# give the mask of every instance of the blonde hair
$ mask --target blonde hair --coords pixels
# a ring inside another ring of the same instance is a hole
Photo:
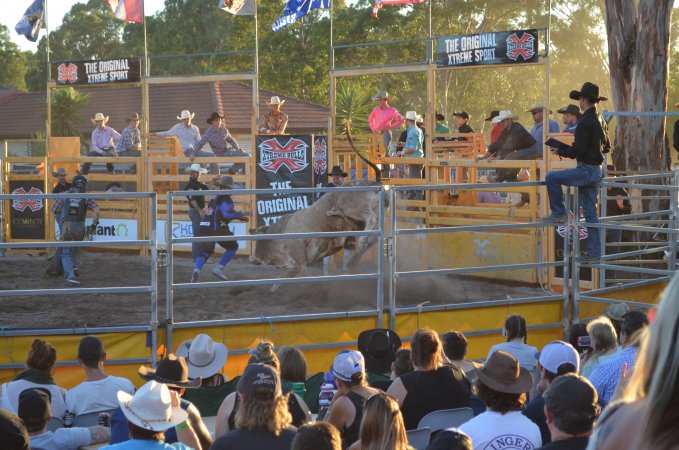
[[[280,364],[280,373],[281,379],[294,382],[306,382],[307,366],[307,362],[302,352],[298,348],[291,346],[283,346],[278,351],[278,356]]]
[[[268,340],[261,340],[255,349],[252,350],[252,353],[249,359],[248,364],[265,364],[274,368],[278,371],[280,367],[280,364],[277,356],[274,350],[274,346],[272,342]]]
[[[622,395],[625,402],[643,401],[645,405],[640,420],[642,432],[637,443],[640,449],[664,449],[673,447],[679,439],[679,432],[676,428],[676,424],[679,419],[679,410],[676,406],[679,402],[679,301],[679,273],[674,275],[661,300],[653,323],[642,331],[641,342],[636,364],[630,380]]]
[[[607,353],[617,347],[617,333],[610,319],[605,316],[601,316],[588,323],[586,329],[592,340],[592,347],[593,351],[590,358],[596,358]]]
[[[292,417],[288,408],[288,394],[273,397],[241,396],[241,402],[235,416],[235,424],[237,428],[252,430],[263,428],[277,436],[278,436],[292,424]]]
[[[384,393],[379,393],[370,397],[366,402],[364,407],[359,436],[361,444],[361,450],[405,450],[409,449],[405,428],[401,411],[397,402],[392,396]]]

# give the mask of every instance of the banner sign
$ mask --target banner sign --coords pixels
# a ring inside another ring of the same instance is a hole
[[[563,261],[564,241],[567,227],[564,225],[554,226],[554,248],[555,250],[554,261]],[[579,241],[580,256],[586,255],[589,241],[588,237],[589,233],[587,227],[577,227],[577,233],[574,229],[571,233],[570,240],[572,247],[573,241],[576,237]],[[580,281],[592,281],[592,268],[580,266]],[[555,277],[559,278],[563,278],[563,267],[557,266],[555,269]],[[579,221],[582,223],[586,222],[581,208]],[[572,221],[574,217],[572,212],[569,212],[569,220]]]
[[[437,68],[449,68],[471,66],[509,64],[534,63],[538,61],[538,34],[536,29],[528,30],[510,31],[438,37],[436,56]]]
[[[46,238],[45,205],[45,200],[41,198],[21,198],[10,201],[9,215],[10,223],[10,233],[13,240],[43,240]],[[28,180],[24,181],[16,180],[9,180],[9,188],[11,194],[43,194],[44,184],[41,180]]]
[[[138,240],[138,220],[100,218],[95,232],[92,236],[92,241],[130,240]],[[86,227],[92,224],[92,218],[87,218],[85,222]]]
[[[313,169],[313,185],[316,187],[324,187],[328,182],[328,153],[327,136],[314,136]]]
[[[193,237],[193,230],[191,221],[175,220],[171,223],[172,239]],[[168,223],[167,220],[157,220],[158,240],[158,244],[162,245],[166,245],[166,227]],[[229,225],[229,229],[236,235],[247,235],[247,223],[237,222],[231,222]],[[174,248],[191,249],[191,244],[189,243],[183,243],[179,244],[173,244]],[[247,241],[243,240],[244,241],[237,241],[240,249],[242,249],[247,247]],[[222,248],[217,245],[216,249]]]
[[[309,135],[277,136],[265,135],[256,135],[256,189],[281,189],[313,187],[313,136]],[[265,194],[256,196],[257,218],[257,227],[270,225],[278,221],[281,216],[306,208],[312,203],[312,193],[305,194]]]
[[[109,83],[118,83],[139,82],[141,79],[141,64],[139,59],[124,58],[98,61],[94,60],[56,62],[51,64],[52,70],[52,78],[56,80],[56,85],[89,85]]]

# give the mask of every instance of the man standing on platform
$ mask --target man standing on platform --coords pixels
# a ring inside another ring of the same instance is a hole
[[[259,120],[258,130],[259,134],[270,135],[283,135],[287,126],[288,120],[288,116],[279,110],[285,102],[285,100],[281,100],[278,96],[272,96],[270,100],[267,104],[270,108],[269,113],[262,115]]]

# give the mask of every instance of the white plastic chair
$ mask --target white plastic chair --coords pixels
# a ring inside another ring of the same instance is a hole
[[[60,428],[63,428],[64,426],[63,420],[57,417],[52,417],[47,423],[46,427],[47,431],[55,431]]]
[[[418,429],[406,431],[407,439],[408,443],[416,450],[425,450],[429,444],[431,435],[431,430],[428,428],[418,428]]]
[[[458,427],[473,418],[474,414],[472,409],[468,407],[460,408],[434,411],[424,416],[420,421],[418,425],[418,429],[425,428],[429,428],[432,433],[444,429],[454,427]]]
[[[109,414],[109,420],[115,411],[116,410],[102,410],[104,411],[99,411],[82,414],[75,416],[73,423],[73,427],[87,427],[94,426],[99,424],[99,414],[104,412]]]

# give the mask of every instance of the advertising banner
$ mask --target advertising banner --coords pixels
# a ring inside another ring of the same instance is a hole
[[[171,227],[173,239],[193,237],[192,221],[175,220],[171,223]],[[166,244],[166,235],[165,237],[166,227],[168,222],[165,220],[157,220],[157,232],[158,242],[161,246]],[[229,229],[236,235],[247,235],[247,223],[237,222],[233,222],[229,224]],[[174,247],[186,249],[190,249],[192,244],[186,243],[180,244],[173,244]],[[247,241],[237,241],[240,249],[246,248]],[[219,251],[221,247],[217,246],[214,248]]]
[[[256,169],[257,189],[281,189],[313,187],[313,136],[309,135],[279,136],[260,135],[256,136]],[[305,194],[269,194],[256,196],[257,220],[257,226],[267,226],[276,222],[282,216],[307,207],[312,203],[312,193]]]
[[[563,261],[564,241],[567,226],[563,225],[554,227],[554,234],[555,250],[554,261]],[[573,231],[570,237],[572,246],[574,239],[579,239],[580,256],[586,255],[587,251],[589,239],[588,240],[589,233],[587,227],[578,227],[577,232]],[[592,281],[592,272],[591,268],[580,266],[580,281]],[[557,266],[555,269],[555,277],[559,278],[563,278],[563,268]],[[584,216],[581,209],[579,222],[584,223],[585,221]],[[569,211],[569,220],[573,220],[573,213]]]
[[[10,234],[13,240],[42,240],[46,239],[45,204],[45,200],[41,198],[23,198],[11,200],[9,210]],[[38,180],[28,180],[24,181],[16,180],[10,180],[9,183],[10,194],[43,194],[44,185],[42,181]]]
[[[329,168],[328,161],[328,153],[327,136],[314,136],[313,169],[313,185],[316,187],[322,187],[328,183],[328,177],[327,173]]]
[[[57,85],[89,85],[109,83],[120,83],[139,82],[141,79],[141,64],[139,59],[123,58],[122,59],[100,60],[101,61],[91,60],[67,61],[51,63],[52,77],[56,82]]]
[[[534,63],[538,61],[538,34],[536,29],[527,30],[509,31],[438,37],[437,42],[436,58],[437,68],[448,68],[487,65]]]

